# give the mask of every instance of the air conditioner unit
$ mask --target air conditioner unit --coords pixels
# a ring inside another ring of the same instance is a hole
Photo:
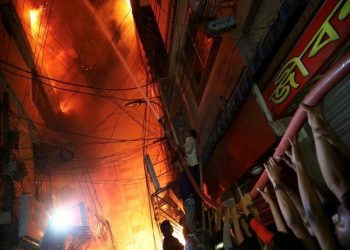
[[[39,242],[43,235],[49,220],[49,213],[39,202],[35,200],[35,198],[28,194],[20,196],[20,207],[19,230],[19,237],[28,240],[35,242]]]

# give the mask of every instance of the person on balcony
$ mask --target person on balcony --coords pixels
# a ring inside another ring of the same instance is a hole
[[[185,217],[186,223],[188,230],[188,234],[194,234],[196,230],[195,216],[196,204],[195,195],[196,193],[187,175],[184,170],[180,160],[178,156],[174,156],[176,157],[173,157],[172,162],[173,167],[178,169],[179,171],[179,190],[180,196],[183,202],[185,213]],[[191,174],[193,173],[191,167],[190,170]],[[183,163],[186,164],[187,162]]]
[[[190,128],[185,131],[184,134],[186,137],[185,143],[182,147],[183,150],[185,155],[185,158],[188,164],[191,173],[198,186],[200,187],[200,173],[198,156],[197,147],[197,140],[198,136],[196,131],[194,129]],[[200,226],[201,220],[201,199],[197,193],[198,192],[194,192],[193,195],[196,204],[195,209],[195,215],[196,227]]]

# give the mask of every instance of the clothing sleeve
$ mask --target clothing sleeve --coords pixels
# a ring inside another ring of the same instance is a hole
[[[225,250],[230,249],[233,247],[231,236],[231,224],[227,222],[224,222],[223,229],[223,240],[224,248]]]
[[[186,141],[184,145],[185,151],[186,154],[190,154],[192,152],[195,145],[195,141],[192,137],[188,137],[187,136]]]
[[[259,239],[265,244],[266,244],[270,243],[273,237],[273,233],[268,230],[263,224],[259,222],[254,218],[250,218],[249,223],[250,228],[254,231]]]

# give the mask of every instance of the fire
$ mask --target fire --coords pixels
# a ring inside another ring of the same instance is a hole
[[[131,9],[131,5],[130,0],[125,0],[126,6],[128,9]]]
[[[41,8],[33,9],[29,10],[29,14],[30,22],[31,32],[33,36],[34,37],[38,37],[39,33],[40,26],[40,22],[41,16],[43,12],[43,7],[39,7]]]
[[[65,100],[61,100],[59,106],[59,110],[63,113],[67,113],[72,109],[71,104],[69,101]]]
[[[123,33],[127,32],[130,27],[132,27],[131,29],[133,30],[133,19],[131,5],[130,0],[123,0],[121,1],[116,1],[115,4],[115,18],[119,17],[118,18],[121,20],[116,19],[116,24],[119,25],[122,23],[121,27],[120,28],[122,32]],[[132,31],[132,35],[134,35]]]

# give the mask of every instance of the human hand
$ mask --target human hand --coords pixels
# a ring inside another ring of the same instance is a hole
[[[270,203],[272,200],[272,199],[267,189],[267,187],[265,187],[265,189],[263,191],[259,188],[257,188],[257,191],[261,194],[264,199],[266,203]]]
[[[291,166],[296,172],[298,168],[302,167],[302,159],[298,146],[296,139],[295,137],[292,141],[289,137],[289,141],[291,148],[292,149],[288,150],[285,152],[286,154],[289,158],[291,163],[290,168]]]
[[[223,213],[222,218],[224,223],[228,223],[230,222],[230,218],[231,218],[229,209],[224,207],[223,209]]]
[[[295,171],[296,171],[296,167],[292,161],[292,156],[291,158],[292,154],[290,150],[286,150],[284,155],[280,156],[277,156],[276,159],[283,162],[289,167]]]
[[[241,200],[242,208],[243,211],[246,216],[248,216],[250,213],[249,207],[254,205],[254,204],[249,194],[245,194],[242,198]]]
[[[311,128],[315,128],[319,127],[320,123],[321,115],[321,107],[320,105],[312,106],[303,103],[299,106],[306,112],[308,118],[308,122]]]
[[[264,164],[265,169],[272,184],[275,186],[276,184],[281,182],[280,179],[280,167],[277,162],[273,157],[270,157],[267,163]]]

